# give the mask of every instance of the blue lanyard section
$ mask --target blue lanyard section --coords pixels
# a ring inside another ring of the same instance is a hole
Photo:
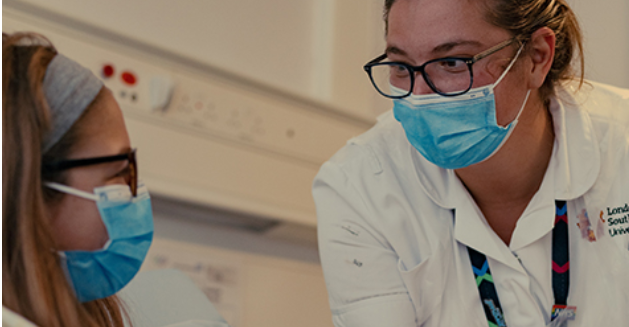
[[[552,234],[552,283],[555,300],[555,305],[566,305],[569,291],[569,247],[567,209],[566,201],[555,200],[556,208],[555,222]],[[493,280],[486,256],[478,251],[468,247],[468,252],[482,304],[485,312],[489,327],[507,327],[503,312]]]

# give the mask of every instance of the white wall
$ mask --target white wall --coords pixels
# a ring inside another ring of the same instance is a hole
[[[325,15],[325,10],[315,10],[320,4],[320,0],[274,0],[204,1],[184,0],[172,1],[168,0],[134,1],[119,0],[99,1],[65,0],[61,1],[25,0],[21,2],[33,4],[46,9],[166,50],[197,61],[220,67],[251,78],[301,93],[311,94],[313,86],[309,74],[303,74],[303,67],[317,67],[321,58],[313,50],[314,42],[317,37],[315,27],[319,15]]]
[[[371,87],[361,67],[369,59],[373,45],[373,11],[380,12],[380,1],[370,0],[269,0],[209,1],[179,0],[126,1],[122,0],[96,1],[68,0],[58,1],[36,0],[13,0],[8,2],[34,6],[56,14],[69,17],[132,40],[138,40],[150,46],[165,50],[195,62],[215,67],[294,94],[323,102],[336,107],[344,112],[372,122],[374,114],[370,111],[371,101],[366,94]]]
[[[629,88],[629,0],[604,0],[600,1],[584,0],[567,0],[576,12],[584,33],[585,47],[586,77],[593,80],[622,87]]]
[[[629,0],[603,0],[599,1],[587,0],[566,0],[576,13],[582,28],[584,36],[585,77],[591,80],[626,88],[629,88]],[[346,26],[336,26],[342,31],[353,29],[355,35],[363,35],[358,29],[363,19],[369,14],[372,26],[365,30],[372,34],[371,48],[365,47],[362,51],[370,54],[370,59],[382,53],[384,48],[383,35],[382,7],[385,0],[364,0],[362,15],[345,22]],[[388,110],[392,107],[390,101],[386,100],[373,90],[355,88],[347,95],[352,97],[366,99],[372,103],[364,108],[372,114],[377,114]],[[350,11],[352,6],[356,9],[356,4],[351,1],[337,1],[340,14],[345,10]],[[365,56],[355,53],[352,59],[357,65],[361,60],[366,61]],[[341,95],[337,95],[336,99],[342,99],[349,105],[358,103],[357,99],[352,102]],[[339,82],[335,84],[338,88],[338,92],[347,92],[343,87],[343,83]],[[339,43],[338,48],[342,49],[343,45]],[[357,82],[359,77],[352,76]]]

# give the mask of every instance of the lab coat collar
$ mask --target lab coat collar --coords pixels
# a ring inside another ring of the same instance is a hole
[[[458,241],[510,266],[516,269],[521,267],[511,254],[543,237],[553,229],[555,217],[555,207],[554,162],[557,156],[553,156],[540,188],[526,208],[517,223],[508,248],[504,243],[490,227],[468,192],[457,205],[456,213],[455,237]]]
[[[601,162],[599,144],[595,136],[595,132],[589,115],[585,109],[588,105],[586,101],[579,100],[583,108],[576,106],[577,102],[568,90],[561,88],[558,92],[557,97],[552,99],[549,108],[553,118],[555,134],[555,144],[549,166],[539,190],[529,204],[519,220],[510,243],[510,250],[516,251],[534,242],[551,231],[554,226],[555,205],[553,200],[573,200],[581,197],[592,188],[599,174]]]
[[[531,202],[523,215],[524,219],[516,227],[517,237],[513,239],[512,250],[517,250],[541,238],[552,229],[554,218],[554,200],[572,200],[581,196],[593,186],[600,169],[600,152],[591,120],[586,110],[580,107],[568,89],[558,88],[556,97],[551,100],[550,109],[553,120],[555,135],[555,144],[552,157],[540,191]],[[453,171],[440,168],[429,162],[412,148],[412,156],[419,181],[428,196],[438,205],[446,209],[456,209],[455,237],[458,241],[507,264],[520,267],[517,261],[497,235],[491,229],[463,185]],[[587,106],[587,102],[582,102],[581,106]]]
[[[489,225],[469,193],[465,191],[465,196],[458,198],[455,211],[455,221],[454,236],[457,241],[490,257],[517,270],[523,269],[519,262],[509,249]],[[461,188],[465,187],[459,182]]]
[[[540,187],[525,209],[517,223],[509,245],[510,250],[515,252],[532,243],[538,240],[548,233],[553,229],[554,225],[556,210],[555,202],[556,196],[555,186],[554,182],[556,173],[555,169],[557,158],[556,154],[558,148],[555,144],[549,166]]]
[[[584,99],[577,100],[572,94],[577,91],[572,84],[565,88],[558,88],[556,97],[551,100],[550,111],[553,117],[557,151],[555,165],[555,199],[572,200],[582,196],[593,186],[599,175],[601,162],[599,145],[592,122],[587,110],[592,104]]]

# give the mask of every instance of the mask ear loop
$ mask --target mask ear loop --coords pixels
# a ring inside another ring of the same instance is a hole
[[[53,182],[45,182],[44,185],[48,187],[57,191],[77,196],[83,198],[95,201],[98,201],[99,197],[97,195],[76,189],[65,185]]]
[[[519,110],[518,114],[514,120],[511,122],[517,124],[518,120],[519,122],[519,117],[520,117],[527,102],[531,92],[531,89],[528,89],[528,90],[523,103],[520,110]]]
[[[494,84],[494,87],[499,84],[506,75],[510,70],[517,60],[519,56],[524,48],[524,47],[526,43],[525,41],[518,50],[515,56],[503,73],[499,78]],[[506,125],[512,124],[516,125],[519,120],[519,118],[521,115],[530,95],[531,90],[529,88],[528,90],[523,103],[516,117],[511,123],[510,123]]]
[[[494,84],[494,87],[498,85],[510,70],[517,60],[523,49],[526,43],[525,44],[524,42],[518,50],[515,56],[503,73],[499,78]]]

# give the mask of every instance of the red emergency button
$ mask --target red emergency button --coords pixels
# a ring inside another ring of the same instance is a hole
[[[124,82],[125,83],[129,85],[135,85],[137,81],[136,75],[128,71],[126,71],[122,73],[121,77]]]
[[[115,72],[114,67],[110,64],[105,64],[102,69],[102,73],[103,77],[108,78],[112,77],[113,76]]]

